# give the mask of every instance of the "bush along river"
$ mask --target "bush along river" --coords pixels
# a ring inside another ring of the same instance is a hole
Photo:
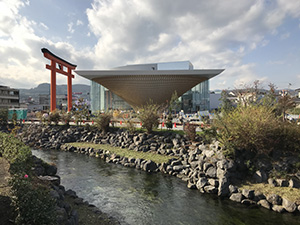
[[[227,199],[220,199],[217,195],[203,194],[196,190],[188,189],[185,182],[173,176],[161,173],[148,173],[144,171],[105,162],[105,161],[98,158],[88,156],[84,154],[79,154],[54,150],[32,150],[33,154],[45,161],[49,163],[55,163],[58,169],[57,175],[61,177],[61,183],[68,189],[74,190],[78,195],[97,207],[102,211],[115,218],[122,224],[189,224],[218,224],[222,225],[231,224],[286,224],[291,225],[296,224],[300,224],[298,215],[287,213],[281,214],[256,206],[249,207],[242,204],[233,202]]]
[[[84,198],[108,214],[116,218],[123,224],[298,224],[300,205],[299,198],[290,199],[284,195],[280,196],[278,192],[266,194],[246,188],[239,188],[235,185],[244,180],[249,169],[249,155],[237,155],[235,160],[225,158],[218,142],[205,143],[200,140],[191,143],[185,136],[173,133],[150,134],[140,133],[131,134],[121,129],[104,134],[91,127],[64,127],[32,125],[24,128],[21,137],[26,144],[43,149],[60,149],[69,153],[53,151],[33,151],[46,160],[52,159],[57,164],[62,181],[65,186],[76,191],[80,197]],[[278,188],[288,185],[294,194],[299,194],[299,178],[297,173],[286,179],[273,179],[270,172],[274,170],[281,171],[289,170],[297,157],[276,155],[281,159],[274,164],[264,157],[258,158],[252,168],[258,168],[253,177],[253,182]],[[137,157],[137,153],[142,154],[155,153],[170,158],[166,161],[160,163],[157,159],[145,160],[141,157]],[[117,153],[112,148],[108,151],[104,145],[117,147]],[[126,157],[120,155],[120,149],[127,150]],[[63,144],[72,142],[83,142],[72,144]],[[136,154],[135,157],[128,156],[132,153]],[[83,153],[81,155],[71,152]]]

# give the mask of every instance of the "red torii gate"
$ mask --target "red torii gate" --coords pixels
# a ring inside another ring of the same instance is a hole
[[[50,110],[51,112],[55,110],[56,108],[56,72],[60,73],[67,76],[68,77],[67,86],[67,97],[68,111],[71,111],[72,107],[72,78],[74,78],[74,75],[72,75],[72,70],[73,70],[78,66],[73,64],[72,64],[61,58],[55,55],[47,49],[46,48],[42,48],[41,50],[44,55],[44,57],[50,60],[51,60],[51,65],[46,64],[46,69],[47,69],[51,70],[51,74],[50,95]],[[64,69],[65,67],[67,70],[66,72]]]

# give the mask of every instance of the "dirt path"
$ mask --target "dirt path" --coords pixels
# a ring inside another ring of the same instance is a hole
[[[14,224],[13,209],[10,205],[11,201],[10,194],[10,188],[8,184],[8,180],[10,175],[8,171],[9,171],[9,164],[4,158],[0,157],[0,221],[1,225],[9,225]]]

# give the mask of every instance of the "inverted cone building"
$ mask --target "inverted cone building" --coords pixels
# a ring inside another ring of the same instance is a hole
[[[120,67],[110,70],[80,70],[74,71],[79,75],[99,84],[105,87],[125,101],[134,108],[145,104],[151,100],[155,103],[160,104],[164,103],[171,98],[172,94],[176,91],[179,97],[200,83],[206,81],[222,72],[222,69],[194,70],[192,68],[192,64],[188,61],[183,62],[149,64],[143,64]]]

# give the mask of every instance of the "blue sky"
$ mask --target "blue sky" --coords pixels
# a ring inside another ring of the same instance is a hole
[[[219,89],[239,88],[250,84],[255,80],[260,80],[263,86],[267,87],[270,82],[275,84],[278,88],[287,88],[290,82],[292,88],[300,88],[300,0],[258,0],[254,1],[244,0],[211,1],[201,0],[142,0],[0,0],[0,85],[5,85],[17,88],[31,88],[42,82],[50,82],[50,71],[45,69],[45,64],[49,62],[43,56],[40,49],[45,47],[54,53],[71,62],[78,65],[77,69],[107,69],[128,64],[190,60],[193,64],[195,69],[226,69],[223,73],[211,80],[210,85],[210,90]],[[74,83],[80,83],[89,84],[89,81],[75,74]],[[66,85],[66,77],[58,74],[57,83]]]

